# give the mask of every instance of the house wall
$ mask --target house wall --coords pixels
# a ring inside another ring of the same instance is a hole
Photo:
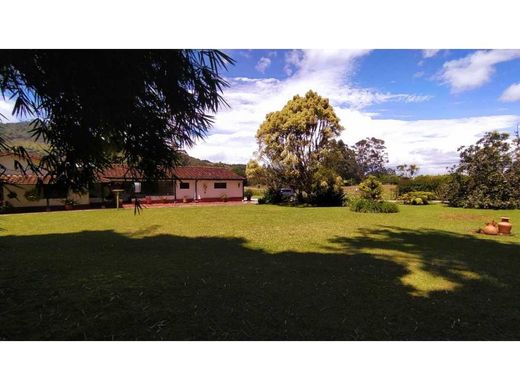
[[[8,202],[14,207],[46,207],[47,203],[46,199],[42,199],[37,201],[30,201],[25,198],[26,191],[33,189],[36,185],[17,185],[3,184],[3,199]],[[88,193],[84,194],[76,194],[71,192],[69,198],[74,200],[79,205],[89,205],[89,197]],[[49,206],[64,206],[64,198],[60,199],[56,198],[57,199],[49,199]],[[16,193],[18,197],[14,198],[9,198],[8,195],[11,192]]]
[[[175,195],[176,199],[181,201],[185,196],[188,200],[192,200],[194,199],[195,189],[195,180],[182,180],[183,183],[189,183],[189,189],[181,189],[180,186],[180,182],[182,181],[176,180],[175,183],[176,190]]]
[[[195,199],[195,182],[196,184],[196,195],[198,200],[205,201],[221,201],[224,194],[228,200],[243,200],[243,184],[242,180],[184,180],[181,182],[186,182],[190,184],[190,189],[180,189],[180,180],[176,180],[176,197],[177,201],[182,201],[183,197],[185,197],[189,200]],[[223,182],[227,183],[226,189],[214,189],[214,182]]]
[[[197,183],[197,194],[200,200],[215,201],[221,201],[224,194],[228,200],[243,200],[243,184],[242,180],[199,180]],[[214,189],[214,182],[223,182],[227,183],[226,189]]]

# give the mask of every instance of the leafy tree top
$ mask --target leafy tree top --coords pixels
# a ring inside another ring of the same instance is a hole
[[[385,141],[374,137],[367,138],[359,141],[354,145],[354,149],[356,156],[356,161],[362,176],[364,177],[371,174],[379,174],[385,172],[385,164],[388,163],[388,156],[386,150]]]
[[[322,97],[311,90],[303,96],[296,95],[279,111],[269,113],[257,132],[257,138],[261,144],[261,152],[268,154],[272,151],[278,152],[286,149],[285,155],[290,158],[290,154],[300,154],[306,151],[315,151],[333,138],[339,135],[343,129],[328,99]]]

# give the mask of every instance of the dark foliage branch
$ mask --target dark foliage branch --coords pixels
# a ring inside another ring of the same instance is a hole
[[[213,115],[225,102],[221,94],[227,85],[221,73],[233,60],[223,52],[214,50],[4,50],[0,59],[0,92],[4,98],[15,99],[13,115],[20,117],[26,116],[34,118],[32,134],[36,140],[41,139],[49,146],[46,154],[39,164],[28,163],[30,170],[44,172],[56,183],[77,191],[85,190],[89,183],[95,181],[98,173],[115,162],[126,163],[136,172],[150,180],[160,178],[165,170],[176,165],[180,157],[178,150],[193,145],[196,140],[205,136],[213,121]],[[22,147],[15,151],[30,162],[30,156]],[[0,140],[0,145],[8,146]]]

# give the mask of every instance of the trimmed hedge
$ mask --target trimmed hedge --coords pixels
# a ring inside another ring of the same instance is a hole
[[[383,201],[379,201],[367,199],[359,198],[361,199],[355,199],[350,202],[350,210],[355,212],[370,213],[395,213],[399,212],[398,205],[394,203]]]
[[[437,198],[442,198],[442,187],[449,183],[451,179],[451,175],[422,175],[413,179],[409,179],[403,178],[399,181],[397,189],[398,196],[412,192],[427,192],[434,193]]]

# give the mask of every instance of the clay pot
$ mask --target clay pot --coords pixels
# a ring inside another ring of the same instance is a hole
[[[481,230],[482,233],[489,235],[497,235],[498,233],[498,228],[495,222],[493,221],[494,222],[490,222],[486,223],[486,226],[482,229]]]
[[[511,233],[512,225],[509,221],[509,218],[507,217],[501,217],[501,221],[502,222],[498,223],[498,233],[501,234],[508,235]]]

